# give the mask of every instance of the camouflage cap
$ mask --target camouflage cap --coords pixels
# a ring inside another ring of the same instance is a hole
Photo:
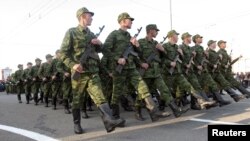
[[[46,57],[46,59],[51,58],[52,58],[54,57],[50,54],[47,54]]]
[[[76,15],[77,19],[78,18],[83,14],[86,13],[90,13],[93,17],[94,15],[94,13],[89,11],[86,7],[81,7],[83,8],[78,9]]]
[[[221,41],[218,41],[217,45],[220,46],[220,44],[224,43],[228,43],[227,42],[223,40],[219,40]]]
[[[207,44],[209,46],[212,44],[217,42],[218,41],[210,40],[209,40]]]
[[[130,16],[127,12],[123,12],[125,13],[121,13],[118,17],[118,23],[119,23],[124,19],[130,19],[132,21],[135,19],[131,17]]]
[[[179,33],[178,33],[174,30],[172,30],[168,32],[167,37],[172,37],[174,35],[179,35]]]
[[[18,68],[22,67],[23,65],[22,64],[18,64]]]
[[[57,50],[56,50],[55,54],[56,52],[56,54],[61,52],[61,50],[59,49]]]
[[[32,63],[30,62],[28,62],[27,65],[32,65]]]
[[[183,33],[181,37],[182,39],[183,40],[188,37],[189,37],[193,36],[187,32],[186,32],[184,33]]]
[[[198,34],[197,34],[193,36],[192,39],[194,43],[197,38],[202,38],[204,37]]]
[[[43,61],[41,59],[37,58],[36,57],[35,62],[39,61]]]
[[[146,26],[146,31],[153,30],[159,31],[159,29],[158,29],[156,24],[150,24]]]

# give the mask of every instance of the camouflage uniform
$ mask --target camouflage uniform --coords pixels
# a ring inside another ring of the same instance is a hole
[[[38,95],[41,84],[41,80],[38,75],[39,67],[40,69],[40,64],[38,65],[32,66],[30,73],[30,75],[32,79],[33,82],[32,87],[32,92],[34,96],[34,101],[36,106],[38,103]],[[38,62],[36,61],[41,61],[41,60],[37,58],[35,61]],[[41,93],[41,99],[43,99],[43,95]]]
[[[16,85],[17,95],[19,103],[22,103],[21,98],[21,94],[23,91],[23,78],[22,77],[23,73],[23,69],[20,69],[16,71],[14,75],[14,80]],[[21,66],[23,65],[18,65],[18,68]]]
[[[30,98],[32,97],[31,94],[32,78],[30,75],[31,68],[26,68],[23,73],[23,77],[22,75],[24,82],[24,86],[26,97],[26,101],[27,103],[25,104],[29,104]]]
[[[54,105],[54,110],[56,109],[57,101],[57,99],[60,95],[61,91],[62,77],[62,73],[61,75],[59,71],[58,73],[57,66],[57,64],[60,60],[57,58],[56,58],[52,60],[52,78],[54,75],[55,79],[52,79],[52,83],[50,84],[52,84],[51,88],[52,94],[52,105]]]
[[[53,75],[52,72],[52,63],[44,62],[46,63],[42,63],[40,69],[39,67],[38,75],[40,78],[41,80],[42,78],[42,89],[44,93],[45,104],[47,104],[44,106],[48,107],[49,99],[49,98],[51,95],[51,76]],[[51,54],[50,57],[52,58]],[[49,56],[48,54],[47,56]],[[47,57],[46,58],[47,60]]]
[[[229,66],[228,64],[232,63],[231,57],[228,55],[226,50],[221,48],[217,53],[221,54],[222,56],[221,64],[220,69],[219,67],[221,73],[224,77],[232,86],[236,88],[243,94],[247,97],[249,97],[250,96],[250,92],[245,89],[233,76],[232,70],[232,66],[231,65]],[[222,42],[226,43],[226,42],[221,40],[221,41],[218,42],[218,47]],[[239,60],[239,59],[238,57],[235,61],[234,59],[235,62]]]

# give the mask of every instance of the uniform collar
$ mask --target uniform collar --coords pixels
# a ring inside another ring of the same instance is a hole
[[[85,28],[80,25],[78,25],[77,28],[79,31],[84,32],[88,32],[89,31],[88,27],[85,29],[83,29]]]

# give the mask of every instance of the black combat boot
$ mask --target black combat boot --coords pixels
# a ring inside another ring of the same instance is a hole
[[[190,108],[181,109],[183,108],[178,107],[174,101],[173,101],[168,104],[173,113],[176,118],[181,116],[182,114],[187,112],[189,109]]]
[[[43,98],[44,100],[44,93],[42,92],[40,93],[40,97],[38,101],[38,102],[41,101],[41,103],[44,103]]]
[[[81,122],[80,109],[73,109],[72,111],[74,126],[74,132],[77,134],[82,134],[83,132],[83,130],[81,126]]]
[[[34,95],[34,99],[35,105],[38,105],[38,99],[37,95]]]
[[[53,106],[53,110],[56,110],[57,102],[57,98],[55,97],[54,96],[52,100]]]
[[[233,98],[235,102],[237,102],[245,98],[244,95],[239,95],[235,93],[232,89],[233,88],[228,88],[224,90]]]
[[[146,104],[146,106],[148,110],[150,117],[152,121],[153,122],[159,120],[159,118],[164,118],[170,116],[171,114],[167,112],[159,112],[158,109],[157,109],[155,104],[151,96],[147,96],[149,97],[144,98],[144,100]]]
[[[211,100],[209,99],[207,94],[205,92],[201,92],[200,95],[207,101],[214,102],[214,104],[206,106],[206,109],[209,109],[213,107],[217,107],[219,105],[215,102],[217,101]]]
[[[188,96],[186,93],[181,99],[182,106],[185,106],[191,103],[190,102],[187,98]]]
[[[64,110],[65,114],[70,114],[71,112],[69,109],[69,104],[67,99],[65,99],[64,102]]]
[[[92,106],[92,101],[90,97],[88,97],[87,100],[87,111],[93,111]]]
[[[26,104],[29,104],[29,100],[30,100],[29,94],[26,94]]]
[[[244,95],[245,95],[246,98],[250,98],[250,92],[245,89],[242,85],[238,85],[240,86],[237,86],[237,89]]]
[[[115,119],[119,119],[120,118],[120,114],[119,105],[115,104],[112,104],[111,109],[112,107],[112,115]]]
[[[133,111],[133,108],[129,105],[129,101],[123,94],[120,98],[121,106],[123,107],[124,111]]]
[[[110,108],[109,107],[108,103],[103,103],[105,104],[101,104],[98,108],[99,109],[101,113],[101,117],[103,121],[105,128],[107,132],[111,132],[115,130],[116,127],[124,127],[125,125],[126,120],[125,122],[125,120],[121,118],[117,119],[114,119],[113,115],[112,117],[112,112]]]
[[[159,109],[160,111],[164,111],[165,109],[166,104],[164,103],[166,103],[165,100],[160,100],[159,103]]]
[[[220,107],[230,104],[232,102],[224,100],[219,92],[214,92],[213,95],[214,99],[218,101]]]
[[[48,107],[48,103],[49,101],[47,96],[46,95],[44,99],[45,101],[45,107]]]
[[[195,97],[191,95],[191,101],[190,108],[193,110],[202,110],[201,106],[198,104],[197,98],[195,98]]]
[[[192,94],[193,97],[197,99],[197,103],[198,103],[201,109],[205,109],[207,107],[215,104],[215,101],[207,101],[202,97],[200,93],[198,94],[199,93],[195,94],[196,93]]]
[[[19,103],[22,103],[21,96],[21,94],[17,94],[17,96]]]
[[[142,115],[141,111],[141,107],[136,107],[135,110],[135,118],[140,121],[144,121],[145,119]]]
[[[88,114],[87,113],[86,106],[86,102],[87,101],[83,102],[82,109],[81,108],[82,118],[86,119],[89,118]]]

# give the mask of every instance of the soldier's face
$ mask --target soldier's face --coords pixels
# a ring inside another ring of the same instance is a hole
[[[192,40],[191,41],[191,37],[187,37],[185,40],[186,43],[190,44]]]
[[[127,28],[127,29],[131,29],[132,25],[132,23],[131,19],[125,19],[121,21],[123,26]]]
[[[150,30],[150,32],[153,38],[154,38],[158,35],[158,31],[156,30]]]
[[[214,43],[209,46],[209,47],[214,50],[216,47],[216,43]]]
[[[41,61],[36,61],[36,65],[39,66],[41,63]]]
[[[203,42],[203,38],[199,38],[201,37],[197,38],[197,43],[202,43]]]
[[[220,44],[220,48],[221,48],[225,49],[226,47],[226,43],[222,43]]]
[[[178,41],[178,34],[177,36],[176,34],[172,36],[172,39],[174,43],[177,43]]]
[[[91,25],[93,19],[91,14],[90,13],[86,13],[82,15],[81,18],[82,20],[80,21],[82,21],[84,25],[89,26]]]
[[[31,68],[33,66],[29,64],[28,66],[27,64],[27,68]]]
[[[47,58],[47,62],[50,63],[52,62],[52,58]]]

